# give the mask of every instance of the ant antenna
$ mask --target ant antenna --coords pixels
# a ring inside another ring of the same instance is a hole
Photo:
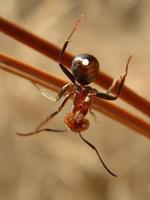
[[[78,19],[76,23],[71,32],[66,41],[68,41],[68,43],[73,34],[74,33],[81,22],[83,20],[84,16],[82,13],[79,19]]]
[[[130,55],[130,56],[127,62],[125,72],[125,77],[127,75],[128,69],[129,64],[131,59],[132,59],[133,55]]]
[[[113,175],[111,176],[117,177],[117,175],[112,172],[111,172],[102,159],[95,146],[93,145],[82,136],[80,132],[79,131],[79,135],[81,139],[95,151],[100,161],[109,174]]]
[[[67,74],[66,73],[68,74],[68,71],[67,73],[65,68],[64,70],[64,67],[62,65],[61,61],[67,47],[69,42],[70,42],[70,39],[74,33],[81,22],[83,20],[84,16],[83,13],[78,20],[77,20],[75,25],[72,30],[65,42],[60,52],[59,57],[59,62],[61,63],[59,63],[61,66],[62,69],[63,67],[62,71],[66,71],[63,73]]]

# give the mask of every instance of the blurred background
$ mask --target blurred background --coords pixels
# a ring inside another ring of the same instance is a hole
[[[101,200],[146,200],[150,198],[150,144],[148,139],[138,134],[132,130],[100,113],[95,112],[97,122],[95,122],[92,116],[88,115],[90,122],[90,127],[84,136],[95,145],[106,163],[118,176],[118,178],[113,178],[108,174],[100,163],[96,155],[87,145],[82,142],[78,136],[70,131],[64,134],[44,133],[37,135],[23,138],[16,136],[15,132],[30,132],[50,113],[57,109],[59,103],[54,103],[41,96],[29,81],[23,79],[3,71],[0,71],[0,103],[1,107],[0,118],[0,199],[3,200],[51,200]],[[92,1],[80,0],[42,0],[15,0],[11,1],[7,0],[0,0],[0,15],[10,20],[15,22],[38,35],[62,47],[65,40],[82,12],[85,16],[83,22],[72,38],[72,42],[69,45],[68,50],[74,54],[86,52],[94,55],[99,59],[102,70],[116,78],[123,74],[128,57],[133,53],[134,56],[130,64],[129,73],[125,84],[144,97],[150,99],[149,86],[150,69],[149,65],[150,53],[150,28],[149,24],[150,20],[150,1],[144,0],[96,0]],[[8,37],[0,33],[0,51],[8,54],[33,65],[36,65],[46,70],[50,73],[66,78],[56,63],[31,49]],[[65,115],[71,108],[71,100],[65,107],[63,111],[48,124],[45,126],[51,128],[64,128],[63,119]],[[143,116],[124,102],[118,99],[116,103],[140,116]]]

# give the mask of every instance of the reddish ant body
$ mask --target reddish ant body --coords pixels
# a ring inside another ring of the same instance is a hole
[[[100,98],[108,100],[116,100],[120,94],[122,88],[126,77],[131,56],[130,56],[126,65],[126,70],[124,75],[122,76],[117,94],[114,96],[110,95],[110,94],[116,83],[115,79],[112,84],[106,93],[102,93],[93,88],[87,85],[93,82],[96,78],[99,71],[99,63],[97,59],[93,56],[89,54],[81,54],[77,56],[73,59],[71,69],[72,73],[65,67],[61,61],[69,42],[72,35],[75,31],[77,27],[81,20],[82,16],[79,20],[78,20],[71,33],[65,42],[62,49],[60,53],[59,60],[60,60],[59,65],[62,70],[66,76],[70,79],[71,83],[64,85],[54,100],[51,95],[40,88],[38,85],[34,84],[41,94],[45,96],[52,101],[56,101],[60,99],[64,96],[64,98],[61,104],[56,111],[49,116],[38,126],[34,132],[26,133],[17,133],[18,135],[23,136],[27,136],[39,133],[43,131],[56,132],[64,132],[67,130],[61,130],[45,128],[41,129],[44,124],[50,120],[58,113],[59,113],[70,98],[73,97],[73,108],[71,112],[66,115],[64,122],[70,130],[79,134],[80,138],[94,150],[99,158],[104,167],[111,175],[117,177],[114,173],[110,171],[103,161],[101,157],[96,148],[81,135],[81,132],[87,130],[89,126],[89,122],[86,116],[91,107],[92,101],[93,96]]]

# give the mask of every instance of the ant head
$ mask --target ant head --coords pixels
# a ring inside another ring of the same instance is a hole
[[[99,71],[99,63],[97,59],[93,56],[89,54],[82,54],[78,55],[73,59],[72,64],[71,70],[74,77],[77,82],[82,85],[87,85],[93,82],[96,78]]]

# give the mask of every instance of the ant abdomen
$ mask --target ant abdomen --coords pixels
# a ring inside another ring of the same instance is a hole
[[[81,117],[82,118],[79,120],[76,118],[78,117],[80,117],[79,115],[76,117],[75,114],[76,113],[71,113],[73,112],[69,113],[68,113],[65,118],[64,121],[64,122],[67,126],[68,128],[74,132],[78,132],[79,133],[80,131],[84,131],[88,129],[89,125],[89,120],[84,117]]]
[[[97,75],[99,72],[99,63],[97,59],[93,56],[89,54],[81,54],[79,55],[78,55],[73,59],[72,64],[71,70],[74,77],[77,82],[82,85],[87,85],[91,83],[96,79]]]

